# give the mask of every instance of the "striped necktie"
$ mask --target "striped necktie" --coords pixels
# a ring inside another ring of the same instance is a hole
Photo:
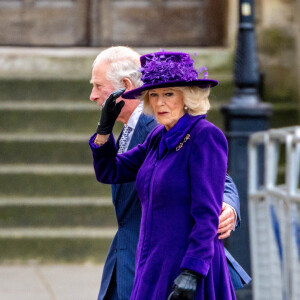
[[[118,154],[124,153],[125,151],[126,146],[128,139],[128,137],[130,133],[133,129],[130,127],[126,125],[124,125],[124,129],[123,129],[121,137],[119,141],[119,145]]]

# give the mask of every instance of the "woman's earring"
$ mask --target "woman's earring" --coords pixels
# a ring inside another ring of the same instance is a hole
[[[186,106],[184,106],[184,110],[188,110],[188,107]]]

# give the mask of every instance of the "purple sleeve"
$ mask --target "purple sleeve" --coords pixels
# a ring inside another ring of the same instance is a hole
[[[189,237],[189,242],[187,250],[181,264],[181,268],[190,269],[204,276],[207,275],[214,253],[214,246],[218,228],[219,218],[222,206],[225,178],[227,166],[227,142],[225,136],[218,128],[211,126],[202,129],[194,140],[189,160],[189,169],[191,185],[191,215],[194,221],[191,233]]]
[[[146,147],[147,139],[144,144],[139,145],[127,152],[122,154],[117,154],[117,151],[115,141],[113,135],[111,134],[107,142],[101,146],[94,145],[94,140],[97,134],[94,134],[90,139],[89,144],[92,152],[93,158],[93,163],[96,177],[99,182],[111,184],[116,183],[123,183],[128,182],[135,181],[137,173],[139,169],[145,158],[146,152]]]

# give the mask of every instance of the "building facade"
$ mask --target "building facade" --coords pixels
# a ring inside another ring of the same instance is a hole
[[[160,45],[169,46],[222,46],[226,43],[227,31],[226,21],[228,9],[228,0],[186,0],[182,1],[174,0],[136,0],[132,1],[116,0],[0,0],[0,45],[19,46],[95,46],[100,47],[121,44],[133,46],[156,46]]]

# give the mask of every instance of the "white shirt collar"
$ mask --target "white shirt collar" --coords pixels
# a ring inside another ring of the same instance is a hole
[[[126,125],[130,127],[134,130],[136,126],[140,116],[143,110],[143,102],[141,102],[136,108],[132,114],[131,115]]]

